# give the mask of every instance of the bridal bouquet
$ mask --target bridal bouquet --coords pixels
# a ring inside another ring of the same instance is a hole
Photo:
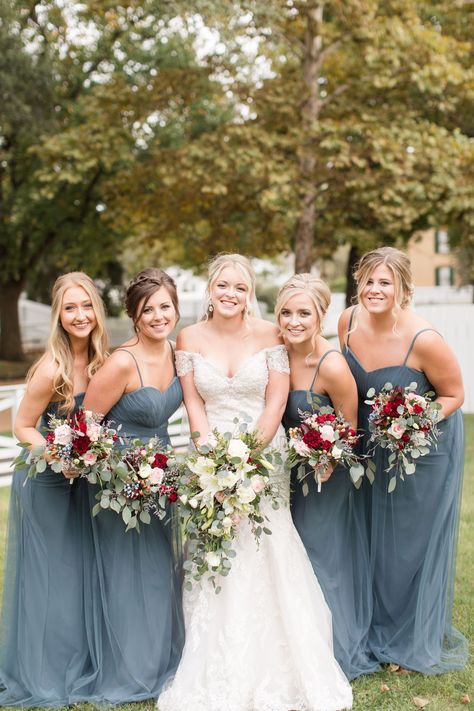
[[[231,560],[236,554],[232,544],[237,528],[245,518],[258,542],[260,535],[272,533],[265,525],[265,517],[261,510],[261,504],[264,497],[269,497],[274,507],[278,509],[278,493],[276,485],[272,478],[275,463],[281,463],[281,457],[278,452],[267,450],[263,453],[256,433],[243,431],[239,436],[233,436],[229,433],[222,434],[214,429],[206,445],[201,445],[185,459],[183,472],[179,486],[179,497],[181,513],[186,533],[188,558],[184,565],[187,578],[186,587],[191,590],[192,580],[199,581],[206,573],[218,593],[220,588],[216,583],[216,576],[228,574],[232,565]]]
[[[179,477],[179,470],[174,453],[171,448],[163,446],[158,439],[152,437],[146,445],[138,439],[132,440],[130,447],[122,451],[118,450],[109,463],[109,467],[101,471],[101,479],[102,489],[96,493],[97,504],[91,509],[94,516],[102,510],[109,509],[121,515],[127,531],[134,529],[140,531],[140,522],[148,525],[151,521],[151,514],[163,519],[167,513],[167,504],[177,502],[177,481]]]
[[[374,450],[379,447],[389,452],[386,472],[395,471],[389,480],[388,488],[389,494],[396,488],[397,475],[404,481],[404,474],[415,474],[417,459],[429,453],[431,446],[436,443],[440,433],[437,425],[441,404],[432,402],[435,393],[429,392],[423,396],[416,393],[417,384],[413,382],[404,388],[387,383],[377,395],[372,387],[368,392],[366,403],[372,407],[369,417],[369,430],[371,434],[369,441],[374,443]],[[373,462],[367,472],[368,478],[373,482],[374,468]]]
[[[117,430],[110,428],[107,424],[102,422],[104,416],[81,408],[74,414],[64,418],[60,418],[55,414],[49,415],[48,430],[45,436],[46,444],[32,447],[25,462],[29,465],[28,476],[33,477],[45,471],[49,465],[54,472],[61,473],[68,470],[77,470],[81,476],[85,477],[92,483],[96,482],[100,471],[105,468],[113,450],[113,446],[118,437]],[[20,455],[14,462],[16,468],[24,465],[25,461]],[[19,443],[24,448],[31,446],[26,443]]]
[[[308,483],[304,480],[312,469],[319,493],[321,490],[321,478],[328,466],[341,464],[349,468],[350,474],[354,485],[360,485],[364,470],[354,450],[359,438],[355,431],[340,414],[336,415],[333,408],[329,406],[322,406],[314,413],[300,412],[301,420],[300,426],[289,429],[288,463],[293,467],[298,465],[297,478],[302,484],[303,495],[307,495],[309,491]]]

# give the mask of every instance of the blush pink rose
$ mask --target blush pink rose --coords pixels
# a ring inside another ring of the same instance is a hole
[[[91,465],[95,464],[97,460],[97,454],[92,451],[88,451],[81,456],[82,460],[85,464],[90,466]]]
[[[388,433],[396,439],[400,439],[406,430],[406,429],[405,425],[398,422],[393,422],[389,429],[388,428]]]
[[[148,478],[149,482],[154,485],[158,485],[162,483],[164,474],[163,470],[160,468],[153,468]]]

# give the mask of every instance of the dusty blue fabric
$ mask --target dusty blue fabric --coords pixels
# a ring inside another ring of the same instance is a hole
[[[308,475],[309,492],[307,496],[303,495],[301,483],[296,480],[296,467],[292,473],[291,511],[294,523],[302,540],[333,617],[334,654],[344,672],[349,679],[378,670],[379,664],[369,655],[367,638],[372,611],[367,535],[365,526],[360,524],[355,514],[355,499],[360,495],[351,482],[349,472],[344,467],[338,466],[318,494],[315,478]],[[309,411],[308,391],[296,390],[290,392],[283,421],[286,430],[299,425],[301,421],[298,410]],[[319,406],[333,405],[327,396],[318,394]]]
[[[370,650],[380,662],[391,662],[428,674],[440,673],[464,667],[467,656],[467,641],[452,623],[453,591],[464,455],[462,414],[459,410],[440,423],[441,435],[437,447],[417,461],[416,473],[398,482],[394,493],[388,494],[387,456],[382,449],[375,454],[376,472],[374,486],[365,481],[361,501],[366,509],[360,512],[366,519],[370,540],[370,552],[373,587],[373,617],[369,637]],[[370,407],[364,404],[367,392],[372,387],[377,393],[387,382],[404,387],[413,382],[417,383],[417,393],[422,394],[433,389],[424,374],[404,364],[366,371],[350,348],[346,346],[344,353],[359,388],[359,426],[366,429]],[[367,452],[367,435],[364,445]]]
[[[133,531],[126,532],[121,516],[109,510],[100,512],[92,521],[92,551],[85,551],[86,585],[86,617],[92,657],[91,667],[83,679],[75,700],[121,703],[156,697],[167,679],[174,673],[179,662],[184,642],[184,628],[181,605],[181,574],[176,536],[178,529],[169,518],[163,520],[153,517],[150,525],[141,524],[140,533]],[[167,421],[183,401],[179,380],[175,377],[169,387],[162,392],[156,388],[146,386],[123,396],[106,417],[114,425],[122,425],[121,434],[130,438],[138,437],[144,442],[155,436],[168,444]],[[88,517],[94,502],[95,488],[89,487],[89,504],[84,516]],[[86,570],[92,559],[94,568]]]
[[[90,659],[84,611],[83,566],[83,542],[91,526],[84,532],[82,518],[82,507],[88,484],[83,480],[75,480],[72,485],[63,476],[47,468],[45,472],[28,480],[26,467],[14,473],[11,491],[1,626],[0,651],[0,704],[11,706],[42,706],[67,705],[76,692],[78,681],[89,667]],[[59,403],[50,403],[43,414],[41,428],[47,424],[47,414],[57,411]],[[75,397],[77,406],[82,402],[83,394]]]

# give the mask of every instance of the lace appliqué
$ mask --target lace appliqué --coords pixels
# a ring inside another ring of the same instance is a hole
[[[288,356],[287,351],[284,345],[279,345],[266,349],[267,365],[268,369],[278,372],[289,374],[290,372]]]
[[[178,376],[184,376],[190,372],[194,371],[194,353],[186,351],[178,350],[175,351],[175,355],[176,371]]]

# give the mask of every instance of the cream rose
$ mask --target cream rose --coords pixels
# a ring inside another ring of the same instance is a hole
[[[220,557],[216,552],[210,551],[205,554],[205,559],[209,567],[218,567],[220,564]]]
[[[238,458],[243,461],[247,461],[250,453],[250,449],[242,440],[237,438],[234,438],[229,441],[228,450],[228,455],[233,458]]]
[[[253,486],[246,486],[242,485],[237,488],[236,493],[239,499],[242,504],[250,503],[252,501],[256,498],[256,494],[252,487]]]
[[[149,477],[149,480],[151,484],[155,485],[159,485],[162,483],[164,474],[163,469],[156,467],[151,470]]]
[[[387,432],[396,439],[400,439],[406,430],[406,426],[403,424],[399,422],[394,422],[390,427]]]
[[[336,438],[334,429],[331,425],[325,424],[327,425],[323,425],[320,429],[320,434],[323,439],[329,442],[334,442]]]

